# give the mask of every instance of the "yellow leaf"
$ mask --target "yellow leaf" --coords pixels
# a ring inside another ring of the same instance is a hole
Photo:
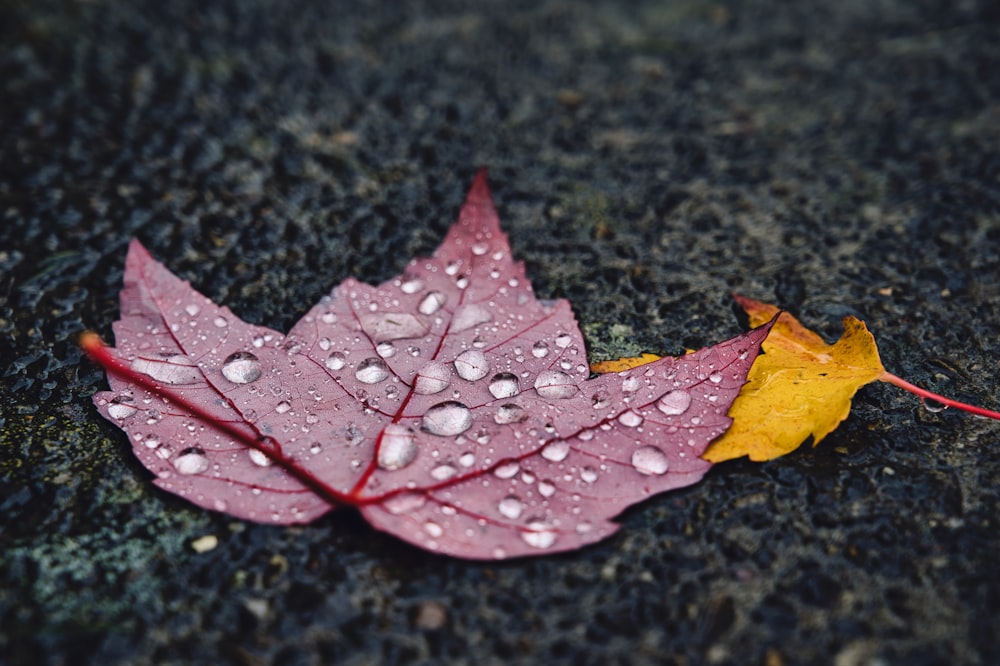
[[[885,375],[874,338],[861,320],[849,316],[843,320],[845,332],[839,341],[831,346],[787,313],[783,313],[762,345],[763,353],[752,366],[746,384],[729,411],[734,423],[704,454],[703,458],[713,463],[745,456],[755,461],[770,460],[795,450],[811,435],[815,446],[849,414],[851,399],[859,388]],[[750,317],[750,326],[757,326],[773,317],[780,310],[774,306],[737,296],[737,300]]]
[[[618,359],[599,362],[591,364],[590,368],[592,372],[600,374],[615,372],[620,372],[652,362],[662,357],[649,353],[644,353],[640,356],[636,357],[625,357]]]

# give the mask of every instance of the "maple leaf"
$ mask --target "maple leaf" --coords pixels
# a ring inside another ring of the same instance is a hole
[[[863,322],[852,316],[843,318],[844,334],[835,344],[828,344],[817,334],[803,326],[796,318],[772,305],[737,295],[733,296],[749,316],[751,327],[780,315],[763,346],[764,353],[750,371],[746,385],[730,410],[735,424],[709,447],[703,457],[713,463],[744,456],[756,461],[771,460],[795,450],[811,436],[816,446],[848,416],[852,398],[860,387],[877,380],[893,384],[926,399],[991,418],[1000,418],[1000,414],[946,398],[916,386],[887,371],[880,360],[876,341]]]
[[[93,333],[81,340],[89,355],[107,368],[111,390],[93,396],[100,413],[127,432],[137,457],[156,477],[155,484],[198,505],[246,519],[275,524],[306,523],[341,505],[355,506],[373,526],[426,549],[470,559],[494,559],[571,550],[607,537],[619,526],[610,520],[625,508],[656,493],[696,483],[711,465],[700,457],[707,445],[731,424],[727,414],[768,331],[767,325],[701,351],[590,379],[583,340],[567,300],[538,301],[520,263],[513,260],[483,173],[477,174],[457,221],[433,257],[411,261],[401,276],[375,287],[347,278],[285,334],[241,320],[182,282],[133,240],[127,257],[120,320],[113,325],[117,349],[104,348]]]

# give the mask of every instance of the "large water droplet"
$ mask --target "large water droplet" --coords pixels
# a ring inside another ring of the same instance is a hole
[[[224,377],[231,382],[237,384],[246,384],[257,380],[262,375],[262,367],[258,357],[249,352],[241,351],[229,355],[224,361],[221,370]]]
[[[622,425],[628,427],[636,427],[642,424],[644,419],[639,413],[630,410],[621,414],[618,418],[618,422]]]
[[[283,414],[291,410],[291,404],[287,401],[282,400],[276,405],[275,410],[278,414]]]
[[[362,361],[358,366],[355,372],[355,377],[360,381],[367,384],[374,384],[383,381],[389,377],[389,371],[386,365],[382,359],[374,357],[370,357]]]
[[[172,385],[182,385],[191,384],[201,381],[203,377],[201,372],[190,358],[183,354],[164,354],[157,358],[139,357],[131,362],[131,368],[135,371],[147,375],[155,380]]]
[[[547,341],[541,340],[533,344],[531,352],[535,358],[543,358],[548,355],[549,351],[549,347]]]
[[[499,406],[494,416],[494,422],[500,425],[516,423],[523,421],[528,417],[521,406],[511,403]]]
[[[396,353],[396,349],[392,342],[379,342],[376,347],[376,353],[383,358],[390,358]]]
[[[326,367],[331,370],[341,370],[346,364],[346,359],[345,354],[339,351],[335,351],[330,353],[325,362]]]
[[[199,474],[209,469],[209,461],[202,448],[190,447],[181,451],[177,458],[174,459],[173,464],[175,468],[179,473],[187,475]]]
[[[504,479],[510,479],[517,475],[520,469],[520,463],[515,460],[507,460],[501,462],[494,470],[494,474],[497,478]]]
[[[428,315],[432,315],[439,311],[446,301],[446,297],[443,293],[436,291],[432,291],[425,296],[420,302],[418,306],[418,310],[421,314]]]
[[[553,530],[544,521],[532,521],[527,525],[528,531],[521,531],[522,540],[530,546],[541,549],[546,549],[551,547],[555,542],[557,538],[557,533]]]
[[[565,348],[569,346],[572,342],[572,338],[569,334],[561,333],[555,338],[555,343],[557,347],[561,348]]]
[[[556,490],[556,487],[552,481],[546,479],[539,482],[538,486],[538,490],[539,494],[543,497],[548,498],[555,494]]]
[[[691,395],[686,391],[678,389],[668,392],[661,397],[656,404],[658,410],[667,415],[680,415],[687,411],[691,404],[692,400]]]
[[[458,307],[454,314],[450,327],[450,332],[455,333],[470,329],[480,324],[488,322],[492,320],[492,315],[490,311],[481,305],[475,304],[467,304]]]
[[[667,472],[669,466],[669,462],[667,457],[662,450],[654,446],[646,446],[635,450],[631,458],[631,462],[636,471],[644,475],[661,475]]]
[[[547,460],[554,462],[561,462],[568,456],[571,447],[568,441],[560,440],[547,444],[541,451],[541,456]]]
[[[419,394],[428,395],[441,392],[449,386],[452,373],[449,367],[443,363],[437,361],[433,361],[428,363],[419,370],[414,381],[414,391]]]
[[[586,483],[594,483],[598,478],[598,472],[593,468],[588,466],[583,468],[580,473],[580,479]]]
[[[406,294],[414,294],[424,288],[424,281],[418,277],[405,277],[403,282],[400,285],[400,290]]]
[[[454,363],[457,374],[464,379],[468,381],[476,381],[486,376],[489,371],[489,363],[484,353],[479,350],[474,349],[464,351],[455,359]]]
[[[408,427],[398,424],[389,424],[383,430],[379,448],[377,461],[380,468],[390,471],[398,470],[410,464],[415,458],[418,452],[418,447],[416,441],[416,433]]]
[[[519,392],[518,381],[517,377],[510,373],[497,373],[491,380],[488,388],[491,394],[497,399],[513,397]]]
[[[446,464],[442,464],[432,469],[430,473],[432,478],[438,481],[444,481],[453,477],[457,474],[457,470],[453,466]]]
[[[465,405],[455,401],[446,401],[430,407],[424,415],[422,421],[423,429],[432,434],[442,436],[451,436],[461,434],[471,427],[473,420],[472,411]]]
[[[254,464],[264,467],[272,465],[272,460],[264,453],[257,449],[249,449],[249,457]]]
[[[137,412],[137,408],[132,403],[134,399],[130,396],[123,395],[112,398],[107,408],[107,412],[109,416],[117,420],[122,420],[131,416]]]
[[[519,518],[523,511],[524,507],[523,503],[517,496],[509,495],[501,500],[498,505],[498,510],[501,515],[512,520]]]
[[[535,380],[534,387],[539,396],[548,399],[563,399],[572,397],[577,391],[577,387],[571,376],[563,372],[555,370],[546,370],[541,372]]]
[[[426,334],[428,329],[424,323],[414,315],[409,313],[386,312],[384,313],[367,313],[360,316],[362,328],[376,343],[386,341],[407,338],[421,337]]]

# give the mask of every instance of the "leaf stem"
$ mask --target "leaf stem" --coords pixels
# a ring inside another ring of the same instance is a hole
[[[91,360],[121,379],[137,385],[155,395],[168,398],[191,415],[248,447],[260,451],[301,483],[333,506],[359,504],[356,500],[331,488],[282,452],[279,443],[272,437],[252,434],[230,422],[221,420],[197,404],[179,395],[169,393],[153,379],[132,369],[129,365],[111,353],[98,335],[90,330],[80,334],[79,344]]]
[[[923,400],[930,399],[947,407],[951,407],[983,417],[1000,420],[1000,412],[990,410],[951,399],[917,386],[887,371],[883,372],[878,378],[881,381],[892,384],[918,396]]]

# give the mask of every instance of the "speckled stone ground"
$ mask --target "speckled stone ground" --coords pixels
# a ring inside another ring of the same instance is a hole
[[[0,662],[12,664],[360,664],[379,663],[954,664],[1000,664],[1000,425],[950,412],[930,413],[890,386],[864,388],[848,421],[822,445],[764,465],[735,462],[717,466],[700,485],[651,500],[624,513],[620,535],[577,553],[496,564],[473,564],[426,554],[374,531],[349,511],[297,528],[262,527],[199,510],[155,489],[120,432],[99,417],[88,400],[104,379],[74,348],[74,335],[88,326],[110,336],[127,240],[134,235],[183,277],[248,320],[284,330],[332,285],[349,275],[377,282],[397,273],[411,255],[432,252],[452,220],[476,166],[488,165],[504,224],[541,297],[571,297],[595,359],[646,351],[675,352],[729,337],[741,328],[727,297],[731,290],[778,302],[831,338],[845,313],[866,319],[891,371],[961,399],[1000,409],[1000,13],[995,2],[574,2],[391,3],[387,2],[8,2],[0,6],[0,352],[4,377],[0,393]],[[197,552],[207,534],[219,539],[215,549]]]

